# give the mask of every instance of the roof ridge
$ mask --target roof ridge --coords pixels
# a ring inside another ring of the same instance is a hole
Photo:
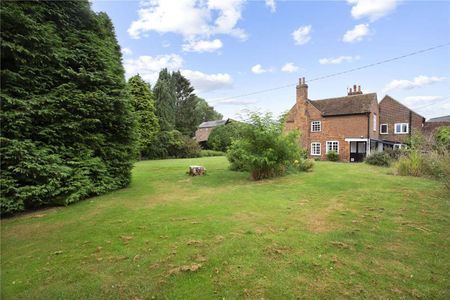
[[[314,100],[307,99],[310,101],[321,101],[337,99],[349,97],[358,97],[372,95],[377,95],[376,91],[371,93],[367,93],[351,95],[342,96],[329,98],[326,98]]]

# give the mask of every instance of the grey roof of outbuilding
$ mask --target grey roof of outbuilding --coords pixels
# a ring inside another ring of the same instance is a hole
[[[216,127],[222,125],[224,125],[228,123],[229,119],[225,119],[227,120],[217,120],[204,122],[199,125],[198,128],[207,128]]]
[[[371,111],[372,101],[377,101],[377,93],[369,93],[367,94],[362,94],[352,95],[341,97],[324,99],[320,100],[310,100],[310,103],[315,107],[321,112],[323,116],[327,116],[346,115],[367,113]]]
[[[443,116],[429,119],[427,122],[441,122],[450,121],[450,115],[446,115],[448,116]]]

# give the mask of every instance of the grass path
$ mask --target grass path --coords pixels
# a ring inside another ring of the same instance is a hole
[[[226,159],[221,157],[184,160],[145,161],[136,164],[130,188],[87,200],[71,206],[44,210],[1,221],[1,299],[166,299],[305,298],[413,298],[450,299],[450,196],[438,182],[427,179],[387,175],[388,170],[363,164],[317,163],[313,172],[291,175],[272,180],[253,182],[247,179],[247,174],[228,171]],[[209,176],[191,178],[184,173],[191,164],[205,165]]]

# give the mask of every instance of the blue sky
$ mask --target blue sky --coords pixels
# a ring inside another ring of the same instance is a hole
[[[123,63],[128,77],[138,73],[153,85],[161,68],[166,67],[172,70],[180,70],[192,82],[197,94],[205,99],[226,117],[235,118],[246,109],[272,112],[276,115],[289,109],[295,102],[295,86],[300,76],[309,79],[343,71],[441,44],[450,43],[450,1],[349,0],[345,1],[285,1],[267,0],[255,1],[233,0],[180,0],[122,1],[94,0],[91,5],[95,11],[104,11],[112,18],[123,53]],[[450,45],[435,50],[355,72],[309,83],[309,99],[318,99],[342,96],[346,94],[346,88],[354,84],[360,84],[364,92],[377,92],[379,101],[388,94],[427,118],[450,114]],[[243,97],[236,96],[286,85],[289,87]]]

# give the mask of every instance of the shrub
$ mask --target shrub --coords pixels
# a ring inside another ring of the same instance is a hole
[[[383,150],[383,152],[387,154],[390,158],[392,160],[398,160],[404,151],[404,150],[398,149],[388,148]]]
[[[424,167],[422,155],[416,150],[412,150],[406,155],[401,156],[398,162],[397,166],[397,170],[400,176],[419,176],[423,175],[423,171]]]
[[[326,154],[328,160],[331,161],[337,161],[339,160],[339,156],[337,152],[335,151],[331,151]]]
[[[375,152],[366,158],[366,163],[373,165],[380,166],[390,166],[392,160],[389,154],[385,152]]]
[[[440,148],[444,148],[448,151],[450,151],[450,126],[444,126],[439,128],[438,128],[435,134],[434,139],[435,137],[436,146]]]
[[[200,157],[206,157],[221,156],[225,156],[226,154],[225,152],[212,150],[201,150],[200,153]]]
[[[306,172],[311,171],[314,165],[315,161],[312,159],[301,159],[299,160],[295,160],[293,164],[293,165],[298,171],[302,171]]]
[[[298,133],[294,131],[287,134],[282,132],[282,124],[278,121],[273,120],[270,114],[262,115],[254,113],[250,115],[249,124],[240,126],[240,137],[233,142],[229,149],[227,156],[230,162],[230,168],[236,170],[248,170],[254,180],[259,180],[276,176],[283,175],[294,160],[298,159],[301,155],[298,140]]]
[[[239,123],[230,123],[230,124],[218,126],[219,127],[214,128],[208,138],[208,146],[213,150],[226,152],[228,148],[231,144],[233,140],[239,137]]]
[[[245,155],[244,146],[242,145],[244,142],[240,140],[233,142],[230,148],[227,152],[226,156],[230,163],[230,167],[229,165],[230,170],[235,171],[249,171],[249,169],[245,162],[246,162]]]
[[[153,141],[146,149],[144,153],[145,158],[152,159],[179,158],[185,158],[200,157],[200,148],[198,144],[192,139],[188,137],[183,135],[177,130],[173,130],[171,131],[163,131],[159,132]]]

